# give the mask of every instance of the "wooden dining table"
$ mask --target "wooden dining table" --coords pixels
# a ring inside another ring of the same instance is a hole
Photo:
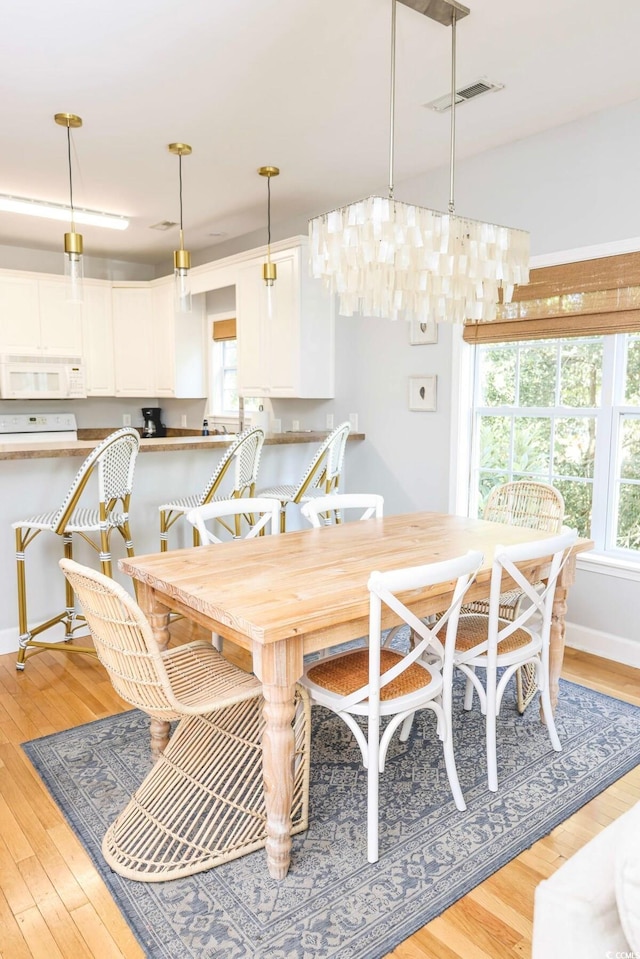
[[[162,649],[169,643],[169,614],[177,612],[251,652],[254,672],[263,684],[265,727],[263,742],[263,768],[267,821],[266,851],[269,874],[276,879],[284,878],[290,865],[290,817],[293,783],[294,736],[292,727],[295,685],[303,672],[303,655],[367,634],[369,605],[367,582],[371,572],[427,564],[479,550],[485,555],[482,567],[465,601],[487,596],[495,546],[544,539],[548,533],[447,514],[421,512],[199,547],[190,548],[120,560],[119,567],[136,581],[138,600]],[[567,591],[574,578],[575,554],[594,545],[588,540],[580,539],[563,569],[555,590],[550,659],[552,706],[557,704],[559,675],[562,666]],[[402,597],[419,617],[447,609],[453,590],[453,582]],[[168,723],[151,720],[152,749],[158,753],[168,740]],[[532,582],[544,577],[545,564],[538,561],[520,567]],[[386,609],[383,627],[395,624],[394,614]]]

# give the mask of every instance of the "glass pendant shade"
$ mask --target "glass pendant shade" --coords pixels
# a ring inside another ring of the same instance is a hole
[[[173,143],[168,145],[169,152],[179,157],[179,194],[180,216],[180,248],[174,251],[174,313],[179,314],[187,314],[192,312],[192,302],[190,272],[191,266],[191,256],[189,251],[184,249],[183,216],[182,181],[182,157],[192,154],[192,147],[184,143]]]
[[[456,215],[454,203],[455,132],[455,52],[456,20],[468,15],[469,9],[455,0],[400,0],[403,4],[452,29],[450,165],[450,199],[447,213],[396,200],[394,194],[395,38],[396,0],[392,0],[389,196],[371,196],[309,220],[311,275],[323,280],[328,289],[339,296],[339,313],[348,316],[358,313],[363,315],[458,323],[468,320],[485,321],[495,320],[498,301],[510,303],[515,286],[529,281],[529,233]]]
[[[64,234],[64,274],[66,278],[65,287],[65,298],[68,303],[82,303],[84,290],[83,277],[83,236],[75,231],[71,151],[71,129],[82,127],[82,120],[79,116],[68,113],[54,114],[54,119],[57,124],[65,127],[67,131],[67,143],[70,207],[71,231]]]
[[[82,235],[73,232],[64,234],[64,260],[66,283],[65,299],[71,303],[83,303],[84,286],[83,282],[84,278],[82,249],[83,251]]]

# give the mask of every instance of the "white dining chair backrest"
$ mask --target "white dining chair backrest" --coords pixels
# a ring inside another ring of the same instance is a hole
[[[233,539],[257,537],[270,526],[271,535],[280,533],[279,527],[280,505],[279,500],[263,497],[252,497],[248,498],[233,498],[212,502],[192,509],[186,515],[187,521],[197,529],[202,543],[219,544],[224,541],[205,526],[208,521],[225,519],[231,517],[242,517],[248,530],[242,535],[233,535]]]
[[[344,520],[344,510],[361,510],[358,520],[366,520],[372,518],[383,518],[384,499],[380,494],[336,493],[325,496],[314,497],[305,502],[301,509],[302,514],[316,529],[324,525],[331,525],[333,519],[337,516]]]

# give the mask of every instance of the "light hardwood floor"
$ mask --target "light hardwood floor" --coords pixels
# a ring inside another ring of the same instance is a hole
[[[114,692],[104,670],[92,656],[42,652],[30,657],[23,673],[15,672],[15,655],[0,656],[0,955],[5,959],[95,957],[99,959],[143,959],[144,954],[84,851],[40,781],[20,747],[21,742],[128,709]],[[570,818],[394,950],[388,959],[498,959],[530,956],[533,898],[535,884],[555,871],[562,862],[640,798],[640,766],[591,801]],[[569,679],[640,706],[639,671],[567,649],[563,675]],[[174,624],[177,642],[186,625]]]

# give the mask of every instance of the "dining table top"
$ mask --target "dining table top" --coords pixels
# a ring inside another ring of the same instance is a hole
[[[419,512],[259,537],[122,559],[119,568],[153,590],[157,600],[246,647],[271,644],[293,636],[303,636],[305,653],[326,646],[326,631],[330,629],[334,642],[366,633],[369,609],[367,582],[372,572],[439,562],[478,549],[485,557],[476,579],[467,596],[468,600],[487,595],[495,546],[544,539],[550,533],[450,514]],[[443,585],[422,591],[418,602],[412,605],[417,616],[439,611],[449,590]],[[579,539],[573,553],[592,548],[592,541]]]

